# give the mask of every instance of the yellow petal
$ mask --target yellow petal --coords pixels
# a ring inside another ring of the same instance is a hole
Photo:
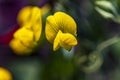
[[[63,12],[56,12],[54,15],[55,21],[56,19],[56,24],[58,24],[60,30],[64,33],[70,33],[74,35],[76,35],[76,24],[73,18],[67,14]]]
[[[61,46],[65,48],[67,50],[71,50],[72,46],[73,46],[77,45],[77,41],[75,37],[71,34],[67,33],[63,33],[65,34],[61,34]]]
[[[37,21],[41,19],[41,12],[40,8],[37,7],[33,7],[31,11],[30,20],[30,22],[34,25]]]
[[[38,41],[40,38],[41,34],[41,30],[37,31],[34,32],[35,40],[36,41]]]
[[[59,30],[59,31],[54,41],[53,50],[56,51],[60,46],[66,49],[66,50],[70,50],[72,47],[73,46],[77,45],[77,40],[76,39],[72,34],[68,33],[61,33],[63,32]]]
[[[75,37],[71,34],[67,33],[61,33],[61,43],[60,41],[62,48],[63,46],[66,50],[70,50],[72,47],[73,46],[77,45],[77,41]]]
[[[62,33],[61,36],[61,40],[62,44],[66,45],[73,46],[77,45],[77,41],[75,37],[71,34],[67,33]]]
[[[7,69],[0,67],[0,80],[12,80],[12,75],[11,74]]]
[[[48,16],[46,22],[46,26],[45,31],[47,40],[52,43],[53,43],[54,40],[59,30],[60,30],[64,33],[70,33],[74,35],[76,35],[76,30],[77,32],[76,28],[76,24],[73,18],[67,14],[63,12],[57,12],[53,15]]]
[[[39,7],[35,6],[26,6],[28,7],[23,7],[25,8],[21,9],[18,15],[18,18],[17,19],[19,24],[22,26],[27,24],[28,25],[29,24],[30,29],[37,21],[41,19],[41,14],[42,16],[41,11],[41,9]]]
[[[53,16],[48,16],[50,17],[47,17],[45,31],[47,40],[51,43],[53,43],[54,40],[59,30],[59,27],[57,23],[56,25],[56,22]]]
[[[21,25],[26,24],[24,23],[28,22],[29,18],[30,18],[32,6],[27,6],[23,8],[19,11],[17,18],[18,23]]]
[[[32,44],[34,39],[32,38],[34,38],[33,33],[33,32],[23,27],[21,28],[17,31],[14,33],[14,38],[15,38],[21,41],[25,46],[30,47],[31,47]]]
[[[27,18],[29,17],[29,19],[28,19],[24,22],[23,26],[24,27],[34,32],[34,35],[35,41],[38,41],[41,35],[42,29],[42,22],[41,17],[42,19],[41,14],[41,9],[39,7],[33,6],[35,7],[28,7],[22,8],[24,9],[20,11],[20,16],[19,14],[18,17],[21,16],[19,17],[21,18],[17,18],[22,21],[23,20],[24,21],[24,19],[21,19],[22,16],[25,17],[23,16],[27,14],[23,13],[26,12],[30,13],[28,17],[27,15]]]
[[[38,41],[40,38],[42,31],[42,23],[43,22],[40,21],[36,22],[35,26],[34,24],[32,30],[33,30],[35,38],[35,41]]]
[[[30,54],[28,53],[32,52],[32,49],[31,49],[27,47],[21,42],[19,42],[21,41],[17,39],[13,39],[13,41],[12,39],[9,45],[10,45],[10,46],[17,55]]]
[[[53,46],[53,50],[56,51],[60,46],[60,41],[61,37],[60,39],[61,33],[61,31],[59,31],[54,41]]]

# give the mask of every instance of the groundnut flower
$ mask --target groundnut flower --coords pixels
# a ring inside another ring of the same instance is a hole
[[[32,50],[36,45],[40,38],[42,30],[42,26],[41,15],[41,9],[35,6],[28,6],[24,8],[19,12],[18,17],[17,19],[19,24],[20,24],[21,28],[16,31],[13,36],[14,37],[12,41],[11,39],[10,46],[14,51],[16,53],[21,54],[28,53],[32,52]]]
[[[76,28],[76,24],[73,18],[67,14],[63,12],[57,12],[53,15],[48,16],[46,22],[46,26],[45,31],[47,40],[51,43],[53,43],[53,49],[55,52],[58,48],[62,47],[66,49],[67,50],[71,50],[72,46],[78,45],[77,44],[77,40],[75,36],[76,36],[76,30],[77,32]]]
[[[7,69],[0,67],[0,80],[12,80],[12,75],[11,74]]]

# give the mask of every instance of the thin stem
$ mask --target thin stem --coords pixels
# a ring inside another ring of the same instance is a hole
[[[117,35],[116,37],[114,37],[98,45],[96,49],[98,50],[96,51],[100,51],[101,53],[101,51],[109,46],[111,46],[111,45],[116,43],[120,41],[120,39]]]

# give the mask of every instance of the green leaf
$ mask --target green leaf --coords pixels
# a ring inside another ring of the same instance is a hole
[[[14,59],[16,60],[9,64],[9,65],[13,74],[15,78],[15,80],[41,80],[41,76],[43,67],[43,65],[39,59],[37,57],[33,58],[34,57],[30,58],[26,57],[22,57],[18,59]]]
[[[103,17],[108,18],[114,18],[117,14],[116,10],[113,4],[109,1],[96,1],[95,3],[96,7],[95,5],[96,12],[97,10]]]
[[[96,11],[98,11],[103,17],[112,19],[113,17],[114,19],[114,15],[113,14],[103,10],[97,7],[95,7]]]
[[[100,7],[106,9],[110,10],[114,12],[115,10],[115,8],[113,4],[109,1],[96,1],[95,4]]]

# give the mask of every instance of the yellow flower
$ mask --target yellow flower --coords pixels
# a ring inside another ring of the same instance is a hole
[[[33,47],[35,46],[34,43],[35,43],[34,38],[34,33],[30,30],[29,30],[24,27],[21,28],[14,33],[14,39],[12,39],[10,43],[10,47],[14,50],[14,52],[20,55],[24,54],[25,52],[26,54],[31,52]]]
[[[77,32],[76,28],[76,24],[73,18],[67,14],[63,12],[57,12],[53,15],[48,16],[46,22],[46,26],[45,31],[47,40],[51,43],[53,43],[53,50],[56,51],[60,46],[66,49],[66,50],[70,50],[72,47],[73,46],[77,45],[77,41],[75,37],[76,35],[76,30]]]
[[[36,6],[27,6],[21,9],[18,14],[17,20],[18,22],[22,26],[25,25],[26,23],[28,24],[28,22],[30,22],[30,24],[35,24],[37,20],[41,19],[40,17],[41,17],[41,9]],[[32,22],[32,23],[31,23]],[[30,26],[31,27],[31,26]]]
[[[33,7],[31,6],[27,6],[23,8],[19,11],[17,18],[17,20],[20,25],[22,25],[28,22],[29,18],[30,18],[31,14],[32,11],[31,11]]]
[[[10,46],[14,51],[14,52],[19,54],[19,55],[21,54],[28,53],[32,52],[32,50],[36,45],[40,38],[42,30],[42,26],[41,15],[41,9],[35,6],[28,6],[24,8],[19,12],[18,17],[18,23],[20,24],[21,28],[15,32],[13,37],[14,37],[12,41],[11,39]]]
[[[11,74],[7,69],[0,67],[0,80],[12,80],[12,75]]]
[[[30,23],[31,21],[33,25],[34,23],[38,18],[39,17],[41,17],[41,14],[43,16],[51,10],[51,8],[49,4],[48,4],[44,5],[44,6],[40,8],[31,6],[27,6],[20,10],[17,18],[18,23],[21,25],[25,24],[27,21],[27,25],[29,20]],[[41,9],[41,13],[40,10],[39,9]]]
[[[18,15],[18,19],[17,17],[18,22],[22,27],[26,27],[28,29],[32,30],[35,34],[35,40],[39,40],[40,34],[41,36],[42,28],[42,19],[41,21],[42,14],[41,9],[35,6],[27,6],[25,7],[21,10],[20,11]]]

